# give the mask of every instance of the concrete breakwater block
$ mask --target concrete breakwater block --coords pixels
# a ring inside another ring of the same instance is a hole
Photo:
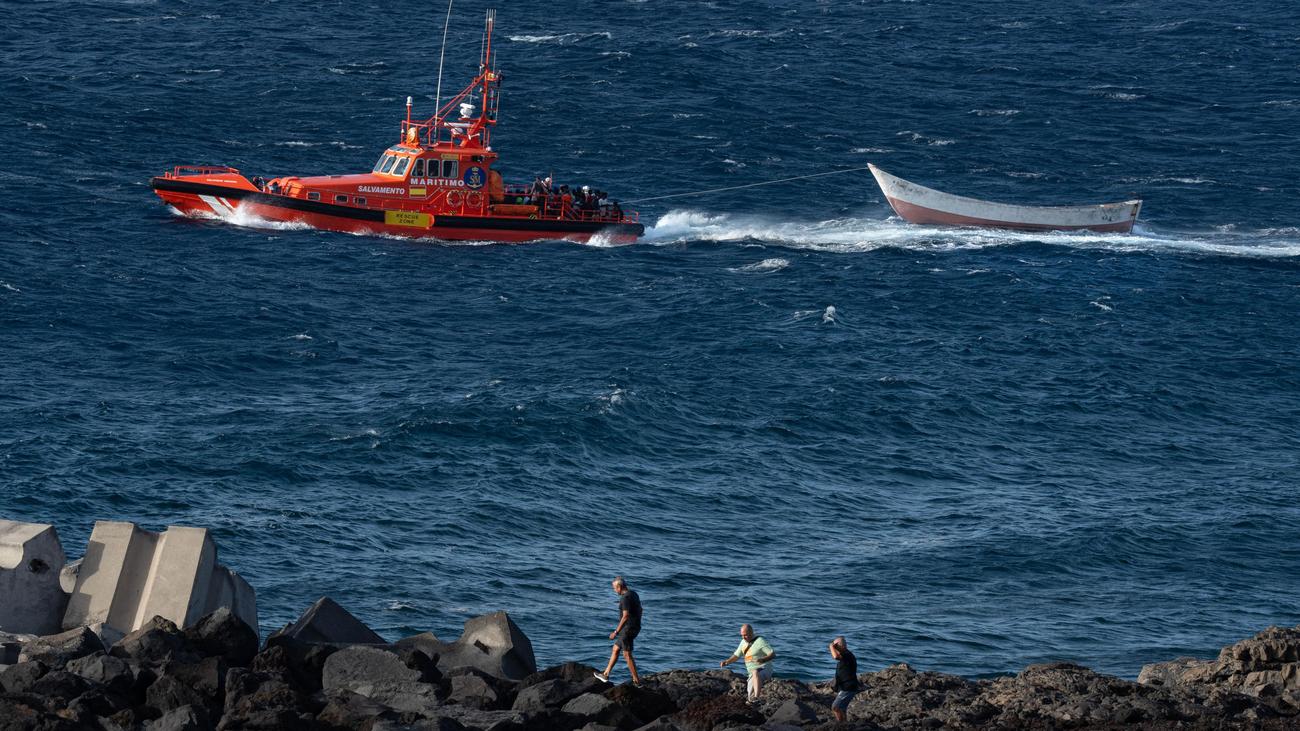
[[[445,672],[457,667],[474,667],[498,679],[521,680],[537,671],[535,656],[529,639],[505,611],[499,611],[466,620],[461,636],[453,643],[444,643],[431,633],[425,633],[400,640],[398,646],[420,649],[430,656],[438,658],[438,668]]]
[[[385,645],[386,641],[336,602],[328,597],[321,597],[293,623],[274,633],[268,640],[268,645],[292,642],[315,644],[362,644]]]
[[[90,625],[112,640],[144,626],[154,616],[164,617],[183,629],[220,607],[227,607],[254,630],[258,627],[255,592],[242,577],[217,563],[217,548],[207,529],[171,526],[160,534],[141,529],[130,522],[97,521],[77,572],[62,624],[66,629]]]
[[[67,596],[60,584],[60,573],[64,566],[66,558],[56,531],[52,525],[0,520],[0,631],[18,634],[46,635],[59,632]]]

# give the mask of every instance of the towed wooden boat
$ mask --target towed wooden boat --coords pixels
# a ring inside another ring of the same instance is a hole
[[[890,205],[897,215],[911,223],[925,225],[988,227],[1030,231],[1079,230],[1127,233],[1131,231],[1142,204],[1141,200],[1081,206],[1029,206],[999,203],[949,194],[910,182],[870,165],[870,169]]]

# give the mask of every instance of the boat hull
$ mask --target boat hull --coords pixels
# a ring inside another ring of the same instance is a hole
[[[921,186],[888,173],[871,164],[870,169],[891,207],[898,216],[912,223],[922,225],[984,227],[1028,231],[1088,231],[1108,233],[1127,233],[1131,231],[1142,206],[1142,200],[1082,206],[1027,206],[999,203],[954,195]]]
[[[213,216],[224,219],[246,215],[253,219],[284,223],[299,223],[318,229],[359,234],[380,234],[403,237],[454,240],[495,241],[509,243],[559,239],[584,242],[598,236],[612,243],[634,243],[644,232],[644,225],[637,223],[465,215],[435,215],[416,211],[367,208],[309,200],[261,191],[240,178],[228,184],[163,177],[154,177],[150,185],[162,200],[183,214],[195,216]]]

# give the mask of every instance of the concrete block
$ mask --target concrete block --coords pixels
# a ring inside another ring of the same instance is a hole
[[[329,597],[321,597],[300,616],[298,620],[273,634],[268,640],[268,645],[284,641],[318,644],[386,644],[386,641]]]
[[[40,635],[58,633],[61,629],[61,619],[68,596],[61,588],[59,578],[65,563],[65,555],[55,529],[50,525],[0,520],[0,598],[0,631]]]
[[[123,635],[140,628],[157,615],[185,628],[220,607],[226,607],[251,627],[257,628],[255,593],[245,580],[217,563],[217,548],[207,529],[172,526],[161,534],[143,530],[131,523],[102,521],[95,524],[86,552],[75,574],[74,586],[62,624],[67,628],[91,625],[110,635]]]
[[[462,634],[457,641],[444,647],[439,654],[438,667],[445,671],[461,666],[475,667],[497,678],[516,680],[521,680],[537,671],[533,648],[529,639],[504,610],[469,619],[465,622]]]

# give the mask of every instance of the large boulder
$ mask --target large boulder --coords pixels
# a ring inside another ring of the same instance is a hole
[[[547,680],[524,688],[520,690],[512,706],[513,711],[528,713],[541,713],[560,709],[569,701],[578,696],[599,689],[602,685],[592,677],[593,684],[574,682],[562,679]]]
[[[68,599],[60,584],[59,576],[66,560],[57,532],[52,525],[0,520],[0,598],[0,632],[45,635],[57,633],[62,629],[62,618]]]
[[[422,676],[419,671],[408,667],[398,654],[386,648],[357,646],[340,650],[331,655],[324,664],[321,686],[326,690],[341,689],[354,690],[356,686],[383,683],[409,683],[421,682]]]
[[[135,678],[128,663],[122,659],[100,652],[68,662],[66,670],[80,676],[91,682],[105,687],[114,693],[127,694],[131,692]]]
[[[268,645],[286,642],[293,642],[313,644],[367,644],[382,645],[387,644],[385,640],[329,597],[322,597],[304,612],[298,620],[268,637]]]
[[[269,731],[306,731],[315,725],[306,697],[293,688],[285,676],[275,673],[268,673],[242,668],[232,668],[227,672],[225,704],[218,731],[230,731],[254,729]]]
[[[78,628],[61,633],[37,638],[24,644],[18,659],[22,662],[37,660],[52,666],[63,666],[73,660],[99,652],[103,652],[105,648],[97,635],[87,628]]]
[[[677,715],[674,720],[682,726],[691,731],[710,731],[715,728],[723,728],[735,726],[758,726],[764,723],[765,719],[758,711],[748,705],[744,696],[729,694],[699,700],[692,703]]]
[[[33,685],[50,670],[49,666],[39,661],[32,661],[9,666],[0,670],[0,692],[12,694],[23,694],[28,693]]]
[[[110,654],[119,658],[148,665],[160,665],[168,661],[183,662],[196,662],[201,658],[201,654],[184,633],[170,620],[160,616],[155,616],[148,622],[126,635],[112,646]]]
[[[250,626],[227,607],[222,607],[214,611],[183,631],[185,638],[203,655],[220,657],[229,665],[235,667],[246,667],[251,663],[259,648],[259,638],[256,629]]]

